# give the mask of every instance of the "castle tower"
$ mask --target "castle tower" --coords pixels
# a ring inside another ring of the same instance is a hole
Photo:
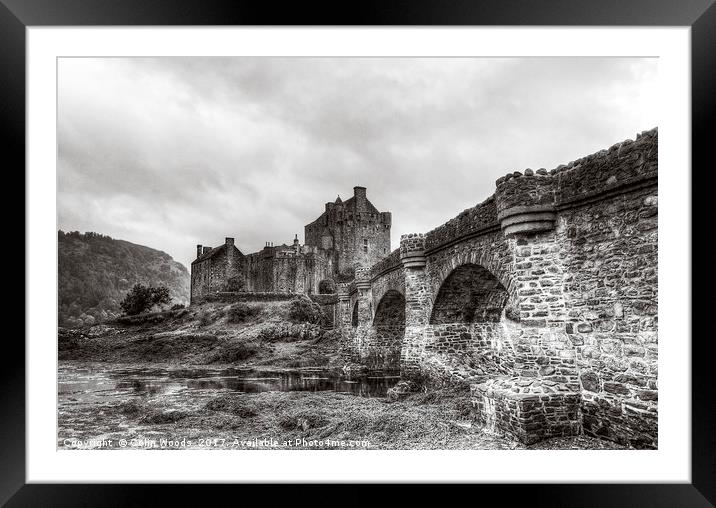
[[[370,201],[367,196],[367,188],[357,185],[353,190],[353,196],[343,202],[339,196],[334,202],[327,202],[324,213],[312,223],[305,226],[305,244],[329,251],[333,257],[334,277],[340,279],[354,276],[356,265],[371,266],[388,255],[391,250],[390,241],[391,213],[379,211]]]

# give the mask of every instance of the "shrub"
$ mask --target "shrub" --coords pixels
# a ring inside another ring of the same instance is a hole
[[[229,308],[228,313],[228,321],[231,323],[240,323],[245,322],[248,318],[256,315],[259,313],[260,309],[256,307],[250,306],[243,302],[239,302],[234,304]]]
[[[336,291],[335,283],[331,279],[321,280],[318,287],[319,291],[319,294],[334,294]]]
[[[259,353],[260,349],[257,344],[249,342],[248,343],[240,342],[238,343],[234,343],[226,344],[212,352],[205,360],[207,364],[218,363],[233,363],[242,361],[252,357]]]
[[[166,286],[150,287],[140,284],[136,284],[127,294],[120,304],[120,306],[126,315],[136,315],[147,311],[155,305],[168,304],[170,301],[169,290]]]
[[[178,303],[171,306],[170,310],[177,310],[185,308],[184,304],[183,304]]]
[[[296,323],[308,323],[321,325],[325,323],[327,319],[320,306],[307,297],[303,296],[292,300],[290,304],[289,313],[289,319]]]

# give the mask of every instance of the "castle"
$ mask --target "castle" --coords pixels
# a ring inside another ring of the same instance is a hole
[[[297,234],[291,245],[275,246],[268,241],[261,251],[245,255],[236,247],[234,238],[227,237],[224,244],[213,248],[197,244],[196,258],[191,264],[191,303],[212,293],[223,292],[250,292],[323,294],[335,292],[336,283],[353,280],[357,266],[372,266],[390,253],[391,213],[379,211],[368,199],[365,187],[356,186],[352,197],[343,202],[339,196],[334,202],[325,202],[325,210],[317,219],[304,227],[305,244],[301,246]]]
[[[244,256],[228,237],[224,246],[213,249],[197,246],[197,258],[192,264],[192,300],[210,295],[228,302],[244,297],[282,299],[293,293],[306,293],[331,316],[348,372],[355,367],[377,371],[399,371],[406,391],[427,383],[469,385],[475,421],[489,430],[510,435],[527,444],[549,437],[584,434],[607,439],[635,448],[658,448],[658,129],[654,129],[548,171],[544,168],[510,172],[496,180],[493,195],[430,231],[402,235],[398,248],[390,252],[391,213],[379,212],[366,198],[365,188],[356,187],[352,199],[327,203],[323,215],[305,227],[305,245],[266,246],[261,252]]]

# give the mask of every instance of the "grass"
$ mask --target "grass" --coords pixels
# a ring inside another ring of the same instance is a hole
[[[515,445],[511,441],[472,432],[454,423],[465,419],[449,397],[429,405],[423,400],[409,400],[389,404],[385,399],[362,398],[350,395],[330,392],[264,392],[254,394],[232,393],[218,395],[198,410],[190,413],[180,413],[175,417],[169,412],[158,414],[146,409],[148,413],[134,416],[138,424],[147,426],[146,432],[170,431],[177,435],[198,435],[231,429],[232,435],[241,439],[272,439],[282,442],[330,440],[335,442],[352,440],[363,442],[369,449],[411,449],[510,448]]]
[[[244,323],[250,318],[254,317],[261,313],[262,305],[249,305],[243,302],[237,302],[229,307],[227,314],[227,322],[236,324],[237,323]]]
[[[228,439],[224,449],[232,449],[231,441],[274,440],[280,449],[347,449],[339,443],[352,441],[359,448],[395,450],[412,449],[618,449],[619,445],[583,436],[550,439],[530,446],[522,445],[508,438],[485,434],[472,423],[471,414],[464,412],[469,399],[465,393],[449,393],[439,390],[415,393],[400,401],[390,402],[384,398],[365,398],[334,392],[272,392],[250,393],[231,392],[205,393],[200,400],[170,397],[143,399],[135,398],[98,408],[95,402],[74,402],[63,407],[60,420],[60,435],[84,439],[98,437],[117,440],[128,437],[185,439],[194,442],[193,448],[208,449],[198,440],[208,436]]]

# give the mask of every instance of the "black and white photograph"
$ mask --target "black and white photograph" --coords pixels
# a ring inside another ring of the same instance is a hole
[[[73,450],[344,450],[659,450],[658,258],[659,60],[646,57],[164,57],[70,57],[57,59],[57,450]]]

